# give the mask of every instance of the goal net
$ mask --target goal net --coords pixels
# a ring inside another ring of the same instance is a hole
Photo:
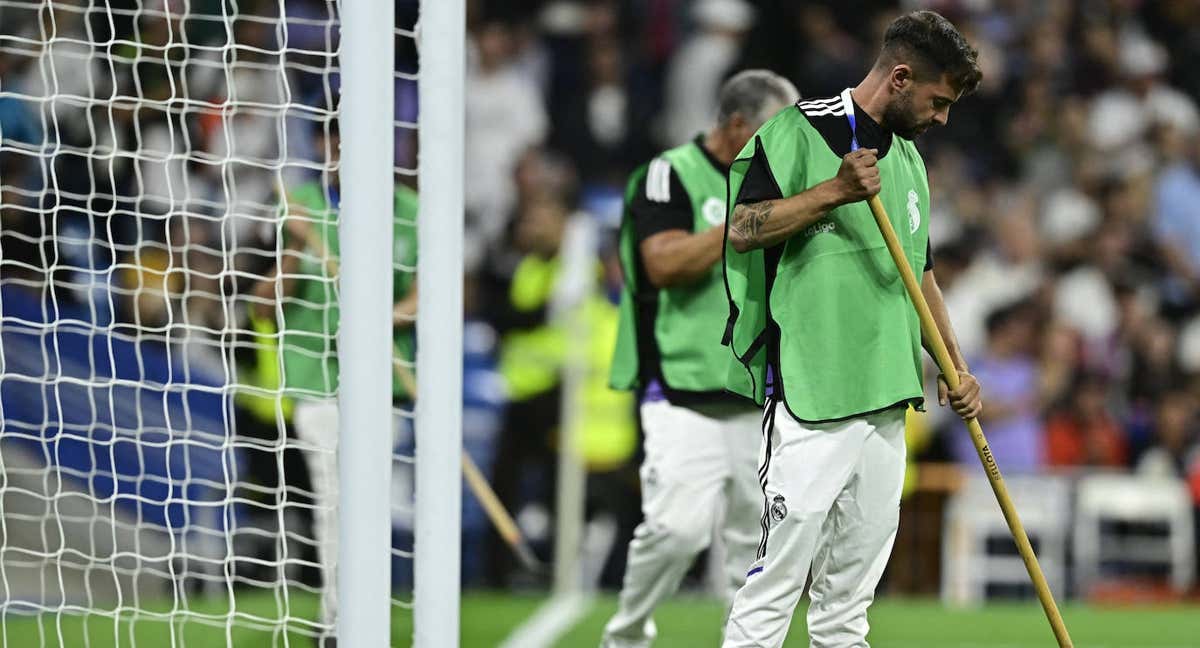
[[[340,167],[339,7],[328,0],[0,0],[0,646],[309,646],[335,629],[334,570],[338,521],[338,373]],[[393,204],[378,207],[393,216],[394,414],[390,434],[394,451],[391,498],[393,620],[411,616],[415,279],[416,2],[398,4],[396,37],[395,188]]]

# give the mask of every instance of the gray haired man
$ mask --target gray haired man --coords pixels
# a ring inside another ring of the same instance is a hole
[[[724,391],[728,349],[720,343],[729,310],[721,266],[725,223],[728,167],[761,124],[800,98],[789,81],[766,70],[747,70],[732,77],[721,88],[717,124],[688,143],[664,152],[633,173],[627,188],[620,247],[625,282],[618,339],[610,382],[614,388],[638,391],[646,457],[641,469],[643,519],[629,545],[627,566],[617,613],[607,624],[602,642],[604,648],[646,647],[657,635],[651,615],[659,603],[673,594],[697,554],[708,546],[724,509],[721,533],[726,551],[726,595],[732,599],[756,553],[762,494],[757,477],[760,409]]]

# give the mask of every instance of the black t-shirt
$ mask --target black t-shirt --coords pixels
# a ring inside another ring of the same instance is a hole
[[[670,389],[662,379],[655,330],[659,290],[648,281],[641,253],[641,244],[652,236],[670,230],[694,231],[694,217],[692,201],[675,170],[666,159],[660,157],[651,162],[644,177],[640,180],[628,207],[636,242],[635,254],[637,275],[635,297],[637,315],[639,359],[643,387],[651,380],[659,381],[669,402],[678,405],[712,404],[714,400],[741,403],[739,398],[724,391],[700,392]],[[729,170],[705,148],[702,135],[698,135],[694,141],[711,164],[724,176]]]
[[[640,182],[629,207],[638,246],[649,237],[665,231],[682,230],[691,233],[694,228],[694,217],[691,199],[673,167],[665,158],[657,158],[650,163],[646,174]],[[707,160],[724,176],[729,171],[704,146],[702,135],[698,135],[694,141],[704,154]]]
[[[783,198],[781,191],[759,149],[755,154],[748,168],[737,198],[737,205]],[[832,151],[841,158],[851,152],[851,140],[849,122],[845,115],[815,114],[825,112],[819,108],[802,112],[811,124],[821,135]],[[877,148],[879,158],[885,157],[890,150],[894,135],[872,119],[862,108],[855,104],[856,137],[860,148]],[[817,106],[841,101],[839,96],[832,98],[802,101],[800,105]],[[931,244],[928,240],[925,271],[931,271],[934,265]]]

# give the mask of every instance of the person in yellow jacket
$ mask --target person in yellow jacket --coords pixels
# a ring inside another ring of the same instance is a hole
[[[579,448],[590,471],[610,471],[628,461],[636,447],[636,431],[631,396],[608,387],[607,380],[617,328],[618,308],[600,291],[586,298],[571,317],[582,317],[587,339],[570,339],[562,318],[554,316],[555,296],[563,280],[561,250],[568,219],[568,206],[556,196],[541,196],[533,199],[519,212],[514,231],[515,246],[522,253],[506,283],[501,280],[492,292],[491,320],[501,334],[499,365],[510,398],[494,461],[493,486],[504,504],[519,517],[525,506],[551,514],[556,475],[558,427],[562,425],[563,373],[570,349],[580,352],[584,371],[575,402],[578,419]],[[495,536],[490,539],[486,575],[490,587],[507,587],[514,564],[506,546]]]

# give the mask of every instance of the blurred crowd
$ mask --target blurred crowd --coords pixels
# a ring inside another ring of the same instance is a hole
[[[711,124],[719,84],[738,69],[764,66],[789,77],[806,97],[830,96],[857,82],[873,62],[883,29],[899,12],[928,6],[948,16],[980,51],[983,85],[952,108],[949,125],[920,138],[932,188],[935,268],[964,351],[985,390],[984,424],[998,461],[1008,474],[1106,467],[1185,478],[1200,504],[1200,66],[1200,5],[1190,0],[992,0],[791,2],[780,0],[470,0],[466,108],[467,318],[490,329],[509,407],[498,424],[494,480],[528,531],[547,527],[563,378],[573,340],[554,309],[560,260],[574,221],[586,218],[602,231],[596,249],[606,269],[588,306],[587,354],[598,365],[585,377],[586,451],[596,484],[590,507],[611,513],[622,530],[636,524],[636,434],[632,399],[605,393],[603,376],[615,318],[615,235],[627,175],[657,151],[684,142]],[[320,177],[332,158],[320,149],[337,101],[331,2],[241,0],[232,29],[221,28],[222,0],[192,0],[185,14],[174,0],[110,2],[139,12],[108,17],[79,0],[39,12],[0,1],[0,230],[6,277],[60,283],[58,298],[120,305],[96,318],[189,334],[244,327],[237,304],[274,260],[280,188]],[[414,137],[416,48],[402,33],[396,55],[397,183],[413,183]],[[914,446],[920,460],[977,463],[972,446],[952,417],[932,406],[928,438]],[[414,28],[416,0],[397,0],[399,28]],[[215,344],[199,346],[198,356],[221,362]],[[117,300],[96,300],[96,290],[116,293]],[[73,276],[51,276],[68,265]]]
[[[747,67],[768,67],[791,78],[806,97],[830,96],[859,80],[873,61],[883,29],[898,12],[922,6],[936,9],[954,21],[979,49],[985,79],[980,90],[953,106],[948,127],[930,131],[918,143],[925,156],[932,188],[935,267],[963,348],[986,390],[985,426],[1001,467],[1014,474],[1098,466],[1188,477],[1200,502],[1197,400],[1200,396],[1200,74],[1191,62],[1200,46],[1200,6],[1190,2],[984,0],[929,2],[748,2],[740,0],[631,0],[579,2],[474,3],[467,108],[473,249],[506,248],[506,228],[525,222],[548,193],[611,223],[626,174],[658,150],[685,141],[706,127],[715,115],[715,90],[732,72]],[[934,413],[934,436],[921,458],[975,463],[974,449],[952,420]],[[531,178],[534,159],[549,165],[545,181]]]
[[[935,8],[954,21],[980,51],[984,85],[952,108],[948,127],[930,131],[918,142],[929,170],[934,212],[931,227],[936,269],[964,352],[985,389],[984,425],[998,463],[1009,475],[1106,469],[1185,479],[1200,506],[1200,74],[1192,63],[1200,52],[1200,6],[1193,2],[978,0],[930,2],[809,2],[718,0],[472,2],[467,100],[469,269],[495,286],[511,285],[515,264],[496,261],[531,253],[521,234],[542,220],[547,204],[584,212],[611,228],[618,220],[624,178],[657,151],[684,142],[712,123],[718,85],[739,68],[767,67],[791,78],[806,97],[830,96],[859,81],[873,61],[884,28],[899,12],[921,7]],[[974,447],[952,414],[933,407],[910,445],[917,461],[955,462],[978,472]],[[493,303],[480,314],[489,319],[507,310]],[[524,410],[506,433],[530,418]]]

